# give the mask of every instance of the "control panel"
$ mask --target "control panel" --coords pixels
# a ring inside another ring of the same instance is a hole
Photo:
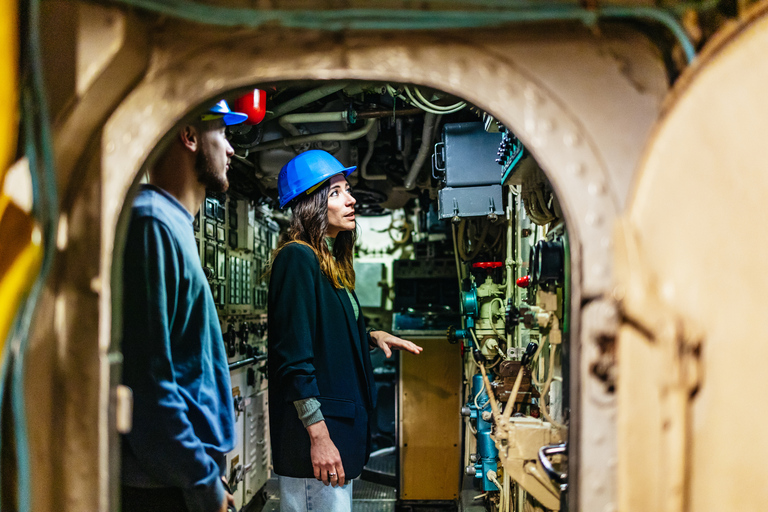
[[[227,479],[238,509],[249,503],[270,476],[270,451],[269,446],[266,360],[267,356],[267,280],[265,275],[271,255],[277,244],[279,229],[270,209],[228,194],[209,193],[193,223],[201,262],[208,280],[219,315],[225,347],[228,357],[237,432],[237,446],[227,456]]]

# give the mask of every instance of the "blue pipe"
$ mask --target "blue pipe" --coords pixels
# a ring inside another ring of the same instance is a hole
[[[495,491],[499,489],[487,477],[488,471],[498,472],[498,451],[491,436],[492,423],[483,419],[483,412],[491,412],[490,402],[487,393],[484,388],[483,377],[479,374],[475,374],[472,380],[472,396],[466,405],[471,412],[470,418],[476,420],[477,457],[475,461],[475,478],[481,479],[483,491]],[[475,396],[477,396],[477,408],[475,404]]]

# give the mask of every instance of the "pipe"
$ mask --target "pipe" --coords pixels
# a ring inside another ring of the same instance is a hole
[[[424,113],[424,111],[418,108],[410,108],[412,109],[392,110],[374,110],[361,112],[357,112],[356,118],[359,120],[371,118],[380,118],[415,115],[420,115]]]
[[[232,363],[230,363],[228,367],[230,371],[249,365],[254,364],[258,362],[263,361],[267,359],[267,355],[258,355]]]
[[[555,497],[559,499],[560,494],[559,490],[555,487],[549,479],[539,471],[534,461],[526,461],[524,464],[524,471],[528,474],[535,478],[543,487]]]
[[[432,148],[432,133],[434,126],[438,123],[441,116],[427,112],[424,117],[424,123],[421,146],[418,153],[404,182],[404,186],[406,190],[414,190],[417,177]]]
[[[331,132],[288,137],[265,142],[253,148],[253,152],[281,148],[313,142],[322,141],[334,141],[355,140],[365,135],[373,128],[376,123],[376,119],[368,119],[363,127],[357,130],[346,132]]]
[[[306,105],[330,95],[341,90],[347,86],[350,82],[340,82],[321,86],[304,93],[275,107],[272,111],[268,111],[265,117],[264,121],[270,120],[293,111]],[[202,21],[205,24],[216,24],[213,20]],[[189,9],[194,10],[195,7],[190,6]],[[203,6],[197,5],[198,8]]]
[[[457,10],[376,9],[296,10],[233,8],[204,5],[187,0],[113,0],[114,2],[206,25],[256,28],[269,23],[291,28],[331,31],[356,30],[435,30],[455,28],[470,28],[491,27],[514,23],[524,23],[554,21],[578,21],[591,27],[603,18],[642,19],[655,21],[667,28],[681,45],[689,64],[697,57],[695,48],[672,10],[641,6],[635,7],[606,6],[588,9],[577,4],[547,3],[528,3],[513,7],[506,7],[511,3],[506,0],[494,1],[495,9]],[[717,2],[689,4],[691,8],[699,12]],[[433,0],[423,3],[430,4],[439,3]],[[677,6],[675,10],[681,10],[683,6]],[[272,119],[278,115],[267,116]]]
[[[505,261],[506,271],[506,299],[514,301],[514,294],[515,290],[514,285],[514,267],[515,261],[513,249],[513,240],[515,235],[514,222],[514,197],[511,188],[508,188],[507,218],[506,249],[506,257]],[[511,333],[506,336],[508,349],[512,347],[512,335]]]
[[[300,131],[293,124],[304,123],[337,122],[347,122],[349,111],[339,111],[337,112],[302,113],[296,114],[288,114],[281,116],[278,122],[284,128],[293,136],[298,136],[302,135]]]
[[[368,174],[367,167],[373,155],[374,149],[374,144],[379,134],[378,125],[377,128],[369,131],[366,135],[366,139],[368,143],[368,149],[360,167],[361,171],[361,177],[366,180],[370,181],[383,180],[387,179],[386,173],[382,174]],[[377,125],[378,121],[376,121]]]

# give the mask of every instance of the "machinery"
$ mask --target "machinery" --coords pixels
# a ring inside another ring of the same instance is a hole
[[[10,106],[0,125],[0,339],[2,343],[0,507],[4,510],[117,511],[120,433],[131,429],[131,394],[121,383],[119,279],[126,223],[133,192],[173,130],[218,97],[249,112],[253,123],[228,130],[234,150],[227,195],[209,194],[195,221],[195,237],[217,306],[228,353],[240,442],[227,459],[227,478],[240,510],[260,506],[271,477],[264,361],[267,353],[265,267],[288,218],[276,204],[276,177],[282,165],[302,150],[323,149],[360,170],[351,176],[362,233],[357,266],[367,322],[425,345],[421,357],[375,362],[380,401],[374,440],[376,453],[362,481],[388,488],[381,510],[451,507],[465,511],[758,510],[768,500],[759,465],[768,452],[761,429],[765,409],[757,391],[768,385],[760,364],[765,354],[763,231],[747,220],[765,218],[768,186],[763,147],[768,111],[766,92],[767,2],[560,2],[540,4],[428,0],[417,5],[311,2],[301,10],[282,1],[253,7],[226,0],[202,2],[33,0],[0,6],[0,97]],[[748,251],[712,242],[714,233],[749,242]]]

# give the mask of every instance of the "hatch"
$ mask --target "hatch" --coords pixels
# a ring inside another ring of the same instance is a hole
[[[766,135],[768,131],[768,58],[768,6],[764,3],[739,24],[723,31],[700,56],[697,63],[675,86],[647,146],[628,205],[617,228],[617,286],[614,291],[623,317],[617,348],[619,367],[619,482],[620,510],[758,510],[768,501],[768,489],[757,483],[763,461],[768,451],[761,420],[767,411],[759,391],[768,388],[768,376],[762,365],[768,356],[766,308],[762,290],[768,289],[765,255],[768,243],[763,223],[768,216],[768,164],[766,158]]]

